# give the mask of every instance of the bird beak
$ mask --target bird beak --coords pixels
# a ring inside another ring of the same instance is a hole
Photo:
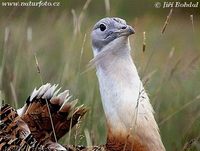
[[[121,29],[120,32],[120,34],[118,35],[123,36],[129,36],[133,34],[135,34],[135,30],[133,29],[134,28],[129,25],[126,25],[128,26],[124,29]]]
[[[131,34],[135,34],[135,32],[134,28],[128,25],[128,32],[131,36]]]

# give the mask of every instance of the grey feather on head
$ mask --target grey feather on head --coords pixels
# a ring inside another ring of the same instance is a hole
[[[102,19],[95,24],[91,33],[92,44],[93,54],[94,52],[94,57],[90,62],[89,66],[93,67],[95,65],[93,64],[98,64],[98,63],[104,56],[110,54],[108,53],[113,53],[109,50],[111,49],[116,51],[118,50],[114,48],[117,47],[116,44],[119,46],[123,43],[126,42],[128,42],[128,36],[134,34],[135,32],[133,28],[129,25],[126,24],[126,21],[120,18],[114,17],[110,17],[112,18],[107,17]]]

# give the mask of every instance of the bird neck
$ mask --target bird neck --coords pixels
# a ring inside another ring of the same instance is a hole
[[[101,59],[96,65],[97,71],[97,75],[99,82],[100,91],[104,110],[106,117],[108,128],[108,139],[107,143],[111,142],[118,142],[118,144],[125,143],[121,140],[127,140],[128,144],[132,144],[133,142],[137,142],[134,147],[139,146],[145,151],[147,150],[158,151],[158,150],[163,151],[164,149],[158,132],[158,128],[152,112],[153,110],[138,74],[137,70],[132,60],[130,53],[130,47],[128,42],[124,47],[117,50],[110,49],[110,52]],[[149,140],[151,142],[144,142]]]
[[[138,100],[139,94],[143,87],[134,64],[133,63],[129,53],[125,54],[123,52],[123,58],[117,54],[109,54],[98,64],[97,69],[97,75],[99,82],[100,91],[102,102],[108,125],[110,129],[109,131],[114,133],[123,132],[123,134],[127,133],[131,129],[136,118],[136,112],[140,108],[136,108]]]

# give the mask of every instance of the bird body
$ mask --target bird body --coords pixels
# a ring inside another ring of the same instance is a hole
[[[59,93],[60,89],[56,90],[58,85],[53,85],[47,84],[42,86],[37,90],[36,88],[27,100],[24,106],[17,111],[8,105],[1,107],[0,114],[0,124],[1,128],[0,135],[0,150],[20,150],[23,146],[23,150],[40,150],[39,148],[50,150],[90,151],[165,151],[165,149],[160,136],[158,127],[153,115],[153,109],[149,101],[148,95],[145,91],[130,53],[131,49],[128,37],[135,32],[131,26],[127,25],[125,21],[119,18],[104,18],[95,24],[91,35],[94,58],[91,62],[96,68],[103,108],[106,116],[107,126],[108,131],[106,144],[104,145],[86,147],[82,146],[74,146],[69,144],[62,146],[56,140],[60,138],[68,132],[79,120],[87,111],[83,105],[76,107],[75,106],[77,102],[76,100],[70,102],[69,90]]]
[[[109,149],[115,151],[119,150],[132,151],[163,151],[165,150],[160,137],[158,127],[153,115],[153,110],[148,98],[147,94],[144,89],[136,68],[130,54],[130,45],[128,37],[130,35],[134,32],[132,28],[126,24],[124,20],[117,18],[106,18],[99,21],[95,26],[91,37],[94,38],[93,45],[94,58],[91,62],[96,65],[97,74],[102,101],[103,106],[106,117],[108,129],[108,136],[107,145]],[[110,42],[107,42],[105,38],[102,39],[97,37],[108,37],[109,32],[118,33],[118,37],[114,35],[114,38],[110,38]],[[95,27],[101,24],[105,25],[107,29],[102,31]],[[95,43],[101,42],[101,46],[103,40],[105,41],[103,46],[95,47],[100,45]],[[101,36],[104,34],[105,36]]]
[[[41,150],[49,151],[56,150],[67,150],[66,146],[64,147],[57,142],[57,140],[64,136],[73,126],[77,124],[81,117],[86,113],[87,109],[83,105],[75,107],[77,100],[70,101],[71,96],[69,94],[69,90],[66,90],[59,94],[60,89],[57,89],[58,85],[52,85],[48,83],[38,89],[34,89],[31,95],[27,99],[25,104],[22,108],[17,110],[17,111],[7,104],[2,106],[0,112],[0,151],[12,151],[21,150],[25,151],[36,150],[42,151]]]

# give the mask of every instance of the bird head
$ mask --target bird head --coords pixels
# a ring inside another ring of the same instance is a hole
[[[92,46],[94,53],[94,55],[96,55],[103,50],[104,47],[108,45],[112,42],[113,43],[114,41],[118,44],[122,43],[120,42],[128,41],[128,36],[134,34],[135,32],[133,28],[129,25],[126,24],[126,21],[120,18],[116,18],[116,17],[111,18],[107,17],[108,18],[104,18],[97,22],[94,26],[91,34],[92,42]],[[117,39],[117,43],[116,41]]]

